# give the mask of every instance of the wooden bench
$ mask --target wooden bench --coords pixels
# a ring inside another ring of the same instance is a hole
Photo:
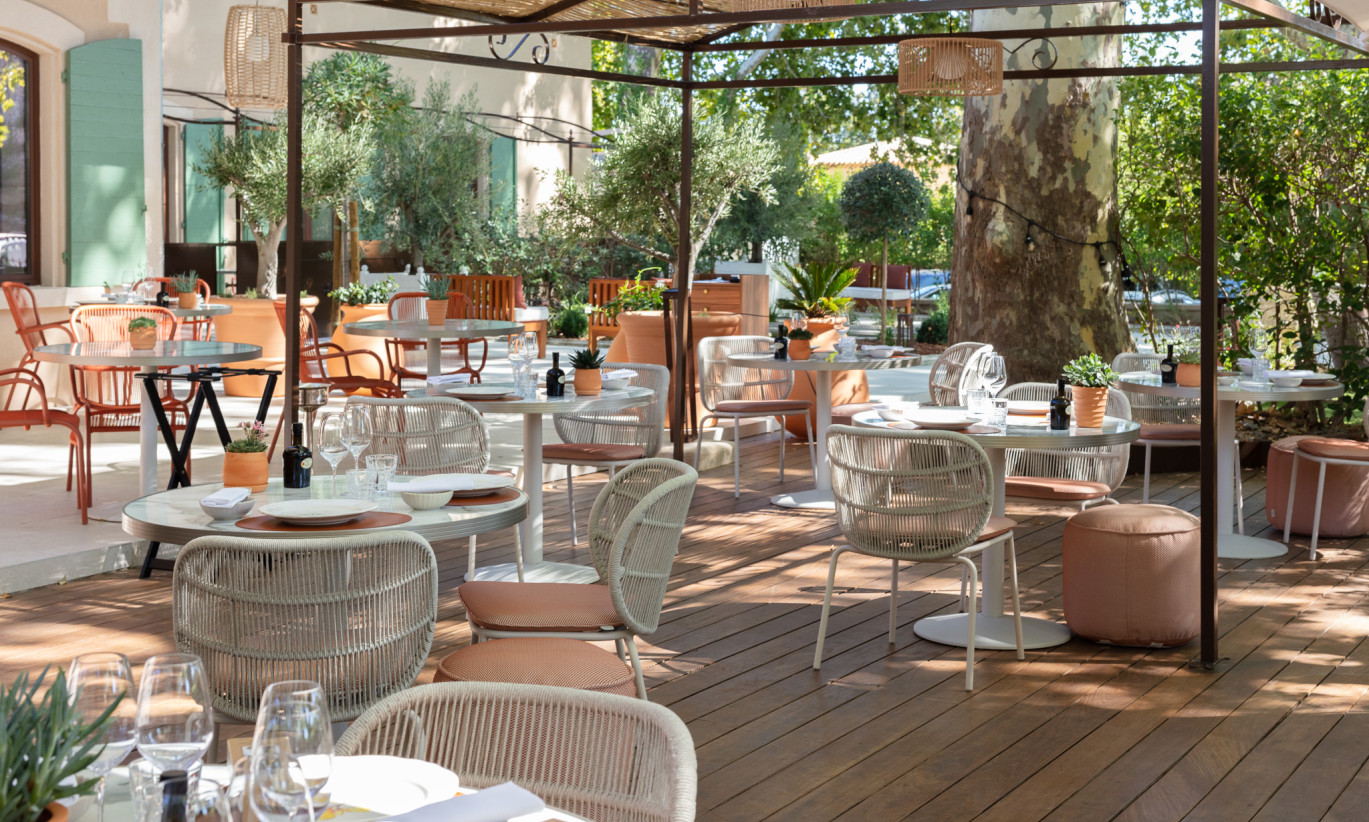
[[[601,337],[613,339],[618,334],[619,326],[616,317],[603,310],[604,306],[616,299],[623,286],[632,281],[625,278],[591,278],[589,282],[589,306],[594,310],[589,314],[588,346],[591,351],[597,351],[597,339]],[[650,283],[670,283],[668,279],[659,278],[643,281]]]
[[[539,359],[545,359],[548,328],[548,319],[520,320],[516,317],[515,277],[501,275],[447,275],[452,292],[463,295],[469,302],[462,305],[449,306],[448,316],[453,318],[480,319],[508,322],[521,322],[525,330],[537,333]]]

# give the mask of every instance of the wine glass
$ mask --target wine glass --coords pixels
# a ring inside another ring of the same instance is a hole
[[[339,464],[349,451],[348,446],[343,437],[344,427],[344,420],[341,413],[333,412],[320,416],[318,441],[316,449],[328,463],[332,471],[332,485],[334,494],[336,494],[337,476],[336,471]]]
[[[186,770],[204,756],[212,741],[214,729],[207,679],[201,659],[194,654],[165,654],[151,657],[145,665],[136,707],[137,747],[142,756],[164,770]]]
[[[352,455],[355,468],[361,468],[360,458],[362,454],[372,443],[374,428],[369,408],[357,405],[352,405],[345,408],[343,415],[343,427],[342,440]]]
[[[294,680],[271,684],[263,694],[253,738],[249,769],[250,781],[249,798],[254,809],[261,818],[275,822],[289,822],[298,812],[307,810],[312,820],[324,807],[316,805],[321,790],[331,774],[333,743],[331,723],[323,690],[318,683],[305,680]]]
[[[1007,380],[1005,361],[1001,355],[996,352],[992,352],[985,357],[981,374],[981,381],[984,389],[988,391],[990,397],[996,396],[1005,387]]]
[[[109,771],[131,751],[137,738],[135,694],[130,665],[126,657],[118,653],[92,653],[78,656],[72,662],[68,682],[69,693],[72,707],[88,724],[110,712],[110,719],[98,740],[104,746],[86,770],[97,776],[96,790],[97,822],[103,822],[106,777]]]
[[[508,337],[508,358],[512,367],[514,384],[518,386],[522,372],[529,359],[525,340],[522,334],[513,334]]]

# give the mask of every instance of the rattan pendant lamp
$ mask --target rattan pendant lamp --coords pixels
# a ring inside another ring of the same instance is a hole
[[[226,24],[224,57],[225,65],[226,93],[229,105],[237,109],[262,110],[284,109],[287,104],[287,74],[286,47],[282,39],[287,27],[287,17],[285,9],[252,5],[238,5],[230,8]]]
[[[1003,85],[1003,45],[1000,41],[984,38],[962,37],[918,38],[902,41],[899,45],[899,76],[898,89],[901,94],[920,96],[983,96],[1001,94]]]

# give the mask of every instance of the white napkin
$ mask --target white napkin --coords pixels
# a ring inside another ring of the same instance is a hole
[[[468,384],[471,380],[471,375],[466,372],[461,374],[455,374],[431,376],[427,378],[427,384],[433,385],[454,384]]]
[[[545,803],[534,794],[511,782],[507,782],[472,794],[463,795],[424,806],[404,814],[388,817],[388,822],[504,822],[514,817],[545,811]]]
[[[617,369],[602,373],[602,379],[613,380],[623,379],[630,380],[637,376],[637,372],[630,369]]]
[[[393,480],[388,483],[388,490],[393,493],[405,492],[432,493],[446,491],[465,491],[474,490],[475,484],[472,476],[468,474],[448,473],[415,478],[407,481],[399,482]]]
[[[251,489],[239,487],[225,487],[203,498],[201,503],[210,507],[230,508],[242,502],[251,495]]]

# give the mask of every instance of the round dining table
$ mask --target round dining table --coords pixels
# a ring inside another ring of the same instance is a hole
[[[1139,436],[1140,424],[1131,420],[1107,417],[1100,428],[1071,427],[1067,430],[1051,430],[1045,417],[1009,416],[1005,427],[982,426],[965,433],[986,451],[994,481],[993,514],[1003,516],[1005,510],[1007,449],[1058,450],[1112,446],[1134,442]],[[976,647],[996,649],[1016,649],[1015,633],[1012,616],[1004,613],[1004,550],[1001,542],[984,550],[981,607],[976,620]],[[924,617],[913,625],[918,636],[943,644],[965,647],[968,634],[968,614],[957,613]],[[1069,641],[1071,634],[1068,628],[1052,620],[1023,616],[1022,621],[1024,648],[1031,649],[1051,647]],[[891,423],[872,411],[855,414],[852,421],[858,426],[881,428],[917,428],[910,423]]]
[[[771,504],[787,508],[835,510],[835,503],[831,488],[830,461],[826,448],[828,427],[832,424],[832,374],[843,371],[896,369],[915,367],[921,364],[921,355],[910,355],[881,358],[870,357],[858,353],[856,359],[849,361],[838,360],[834,352],[815,352],[808,360],[775,360],[772,354],[733,354],[728,356],[728,362],[735,365],[811,374],[815,375],[815,433],[816,439],[814,489],[792,493],[784,493],[771,498]]]
[[[141,373],[156,373],[160,368],[176,366],[219,365],[258,359],[263,352],[259,345],[227,342],[172,340],[158,342],[151,350],[134,349],[127,341],[109,342],[79,342],[34,347],[33,358],[38,361],[77,366],[108,366],[139,369]],[[140,446],[140,491],[143,496],[157,492],[157,448],[158,430],[151,399],[143,388],[140,392],[139,442]]]
[[[180,319],[198,319],[224,315],[232,313],[232,306],[226,303],[203,303],[192,308],[183,308],[174,303],[166,307],[170,313]],[[111,300],[96,299],[92,300],[77,300],[74,306],[83,306],[98,305],[102,306],[123,305],[144,306],[149,304],[139,303],[118,303]]]
[[[344,324],[341,328],[349,334],[412,341],[421,341],[425,343],[428,377],[442,374],[441,363],[442,341],[483,337],[505,336],[524,332],[522,323],[474,319],[447,319],[442,325],[432,325],[425,321],[409,320],[368,320]]]
[[[505,386],[507,399],[462,399],[483,414],[510,414],[523,416],[523,488],[528,500],[528,516],[523,530],[524,582],[594,582],[599,577],[594,568],[575,564],[550,562],[543,559],[544,529],[543,502],[543,414],[613,411],[644,406],[651,402],[655,392],[649,388],[633,386],[618,390],[605,390],[593,395],[577,395],[569,383],[564,396],[549,397],[543,387],[529,398],[514,394],[512,385]],[[480,580],[517,580],[517,568],[512,562],[477,569],[473,578]],[[424,388],[409,392],[408,396],[451,396],[461,393],[470,386],[450,385],[429,385]],[[480,385],[482,389],[499,387],[487,383]]]
[[[1288,549],[1282,542],[1234,533],[1235,443],[1235,420],[1237,404],[1244,402],[1276,402],[1321,401],[1338,397],[1344,393],[1344,386],[1337,382],[1284,388],[1248,380],[1238,380],[1231,384],[1219,384],[1217,391],[1216,438],[1218,471],[1222,474],[1217,485],[1217,512],[1218,556],[1223,558],[1252,559],[1281,557]],[[1199,400],[1201,388],[1162,384],[1159,376],[1148,372],[1130,372],[1118,376],[1117,387],[1125,391],[1174,398]]]

